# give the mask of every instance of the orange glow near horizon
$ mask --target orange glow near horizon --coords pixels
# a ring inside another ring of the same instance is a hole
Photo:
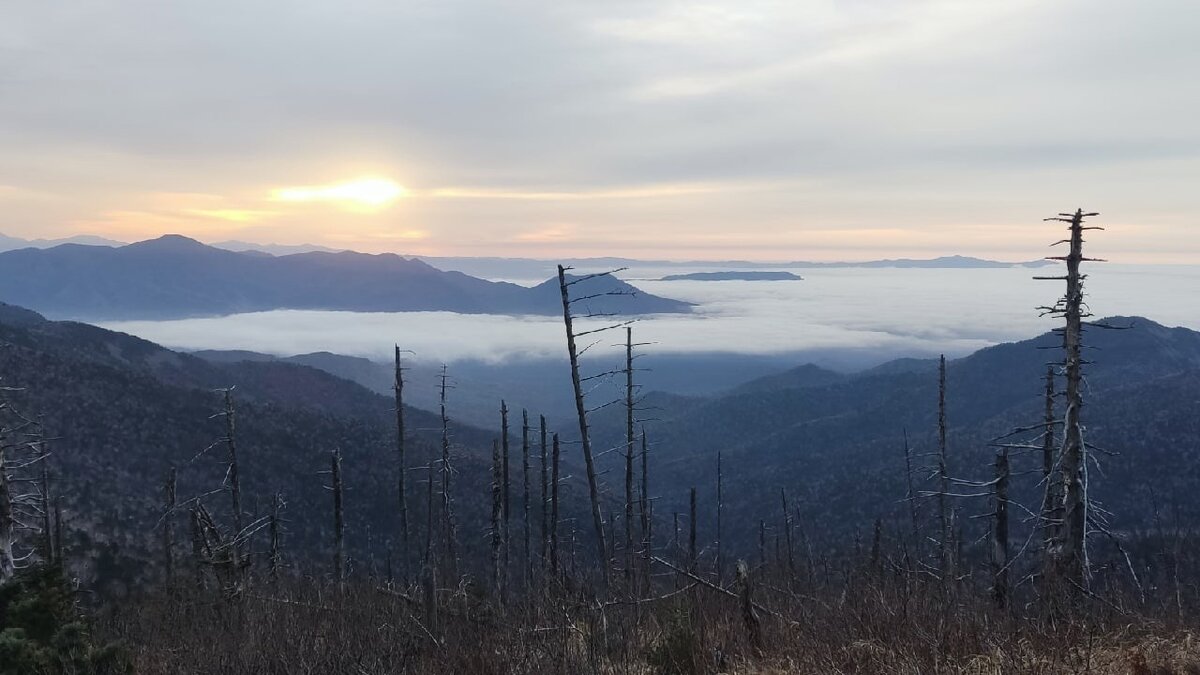
[[[304,203],[311,202],[330,202],[351,208],[373,210],[382,208],[407,195],[408,191],[404,187],[389,179],[374,177],[365,177],[349,181],[327,185],[286,187],[273,190],[270,197],[271,201]]]

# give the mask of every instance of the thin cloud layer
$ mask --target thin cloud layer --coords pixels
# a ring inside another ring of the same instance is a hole
[[[635,324],[635,334],[647,353],[731,352],[749,354],[845,353],[847,362],[876,363],[898,356],[962,355],[998,342],[1025,339],[1049,330],[1055,323],[1039,317],[1035,307],[1050,302],[1061,289],[1053,283],[1034,281],[1029,269],[928,270],[856,269],[801,270],[805,281],[765,282],[637,281],[644,290],[700,304],[696,314],[651,316]],[[413,350],[419,360],[430,362],[476,360],[495,363],[517,359],[564,357],[562,323],[549,317],[518,317],[425,312],[391,314],[339,312],[277,311],[226,317],[157,322],[108,322],[106,327],[138,335],[169,346],[190,349],[246,349],[282,355],[327,351],[387,360],[393,342]],[[1200,267],[1142,267],[1110,265],[1094,270],[1089,282],[1092,310],[1098,315],[1141,314],[1161,323],[1200,329],[1200,320],[1183,299],[1200,294]],[[589,358],[601,361],[619,356],[620,333],[599,334]],[[1179,295],[1171,297],[1152,291],[1169,286]]]
[[[1101,210],[1127,260],[1183,261],[1200,253],[1200,195],[1190,183],[1200,170],[1200,89],[1188,86],[1200,64],[1200,5],[1184,0],[969,3],[940,0],[836,2],[832,0],[716,2],[316,2],[134,2],[24,3],[8,8],[0,33],[0,231],[30,238],[89,232],[129,240],[174,231],[210,240],[230,238],[428,254],[619,255],[685,258],[864,258],[958,252],[1003,258],[1033,257],[1048,240],[1039,217],[1079,205]],[[385,207],[349,212],[327,201],[274,203],[269,196],[288,187],[338,185],[365,175],[404,185],[410,195]],[[529,237],[538,232],[570,232],[567,237]]]

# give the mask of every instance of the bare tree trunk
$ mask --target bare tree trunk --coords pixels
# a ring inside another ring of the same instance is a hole
[[[281,554],[281,523],[280,514],[283,504],[282,494],[277,492],[273,497],[269,525],[270,549],[268,558],[269,576],[273,585],[278,583],[282,559]]]
[[[234,537],[238,536],[243,528],[243,520],[238,457],[236,445],[235,424],[235,411],[232,396],[233,387],[224,389],[224,412],[227,434],[226,439],[229,460],[228,475],[233,513]],[[240,557],[239,546],[235,544],[232,548],[235,559],[235,568],[237,564],[236,559]]]
[[[736,567],[736,574],[740,592],[742,618],[746,628],[749,643],[757,651],[761,651],[763,647],[761,631],[761,623],[753,599],[753,583],[750,570],[745,561],[739,560]]]
[[[914,485],[910,446],[906,429],[904,429],[904,450],[907,486],[906,500],[908,504],[911,523],[913,546],[920,547],[921,543],[919,531],[919,523]]]
[[[331,471],[334,502],[334,580],[339,584],[343,582],[345,578],[344,528],[343,496],[343,490],[341,472],[341,455],[339,449],[334,449],[331,455]]]
[[[541,552],[543,571],[547,566],[549,551],[549,511],[550,511],[548,445],[546,420],[544,415],[539,415],[539,438],[541,481]]]
[[[1088,583],[1085,531],[1087,503],[1087,487],[1085,477],[1085,448],[1082,434],[1081,411],[1083,403],[1082,390],[1082,364],[1083,276],[1080,272],[1080,265],[1085,259],[1082,253],[1083,233],[1086,228],[1082,225],[1086,214],[1078,210],[1069,218],[1070,227],[1069,254],[1062,258],[1067,264],[1067,291],[1061,303],[1065,325],[1063,330],[1066,380],[1066,407],[1062,464],[1063,513],[1057,550],[1056,565],[1058,574],[1085,587]]]
[[[626,366],[625,370],[626,380],[625,396],[626,428],[625,467],[625,496],[624,513],[625,535],[625,577],[628,582],[633,580],[634,561],[633,528],[634,502],[634,450],[635,438],[634,433],[635,399],[634,391],[632,327],[626,327]]]
[[[947,431],[946,408],[946,365],[945,356],[941,355],[939,362],[938,411],[938,442],[937,475],[939,483],[938,500],[940,535],[939,549],[940,557],[940,569],[944,579],[952,575],[952,552],[949,541],[951,535],[947,501],[949,490],[949,476],[947,466]]]
[[[723,581],[724,564],[722,542],[723,498],[723,489],[722,454],[718,451],[717,458],[716,525],[716,557],[715,566],[717,582],[719,586]]]
[[[1055,539],[1055,534],[1060,526],[1062,515],[1061,509],[1062,505],[1061,474],[1056,466],[1058,462],[1055,429],[1056,424],[1054,399],[1055,393],[1054,379],[1055,375],[1053,365],[1047,365],[1044,405],[1042,459],[1043,501],[1041,507],[1040,525],[1043,529],[1043,566],[1048,569],[1053,562],[1051,558]]]
[[[689,533],[688,566],[689,572],[695,574],[697,570],[697,503],[696,488],[692,487],[690,492]]]
[[[50,489],[49,462],[49,452],[45,440],[38,441],[39,451],[40,477],[40,503],[42,518],[42,539],[43,555],[46,563],[53,564],[55,560],[55,549],[53,539],[51,506],[52,502]],[[42,433],[39,425],[39,435]]]
[[[793,521],[789,508],[785,489],[780,487],[781,504],[782,508],[784,533],[786,548],[786,559],[789,579],[794,578],[795,571],[794,552],[792,537]]]
[[[410,578],[409,562],[410,549],[409,544],[410,532],[406,489],[407,483],[406,436],[403,396],[404,382],[400,348],[395,344],[394,385],[394,392],[396,413],[398,478],[397,482],[401,549],[400,556],[402,581],[406,586]]]
[[[643,588],[647,594],[650,590],[651,574],[651,563],[653,555],[653,545],[651,527],[651,503],[649,495],[648,466],[648,444],[644,427],[641,436],[641,483],[640,506],[641,532],[643,556]]]
[[[550,534],[549,532],[550,565],[553,575],[557,577],[559,569],[559,494],[560,472],[560,445],[559,436],[556,432],[553,436],[552,463],[551,505]]]
[[[527,593],[532,588],[533,578],[533,568],[531,542],[530,504],[530,465],[529,458],[530,442],[529,435],[530,429],[527,409],[522,409],[522,477],[523,497],[522,503],[523,513],[524,556],[523,562],[524,568],[525,589]]]
[[[205,547],[201,523],[200,508],[198,504],[190,513],[193,563],[195,567],[195,581],[198,589],[203,590],[207,587],[204,565],[208,562],[204,551]]]
[[[440,473],[441,482],[442,509],[445,552],[449,579],[453,580],[458,577],[458,562],[456,530],[451,493],[451,475],[452,471],[450,450],[449,421],[446,404],[448,383],[447,368],[443,364],[440,393],[441,443],[442,452]]]
[[[164,512],[162,518],[162,538],[164,573],[167,586],[171,589],[175,584],[174,531],[174,512],[176,505],[177,483],[177,473],[175,467],[171,467],[164,485]],[[46,511],[47,515],[46,522],[48,527],[49,519],[49,507]]]
[[[501,441],[503,478],[503,487],[502,540],[505,575],[510,571],[510,550],[511,546],[510,525],[511,514],[510,503],[510,457],[508,411],[505,401],[502,399],[500,408],[502,425]]]
[[[997,454],[995,463],[994,506],[991,554],[990,558],[992,577],[992,596],[998,608],[1003,609],[1007,606],[1009,583],[1009,536],[1008,505],[1009,461],[1007,449],[1001,449]]]
[[[587,475],[594,531],[596,539],[598,560],[604,582],[608,582],[608,557],[603,528],[595,468],[586,414],[586,409],[579,370],[578,359],[568,288],[564,266],[558,265],[558,273],[572,379],[582,447]]]
[[[503,480],[502,471],[502,462],[498,440],[493,440],[492,457],[492,505],[490,537],[493,572],[493,584],[497,599],[502,605],[505,601],[504,584],[504,573],[501,562],[502,534],[501,526],[503,506],[502,484]]]

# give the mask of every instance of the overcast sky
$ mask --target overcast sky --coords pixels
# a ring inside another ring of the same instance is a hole
[[[282,1],[0,1],[0,233],[31,238],[91,233],[132,241],[174,231],[209,241],[235,239],[441,255],[625,255],[662,258],[826,259],[961,253],[1013,259],[1036,258],[1059,234],[1039,219],[1078,206],[1101,211],[1096,254],[1127,262],[1200,261],[1200,84],[1200,4],[1193,0],[933,1],[863,0],[682,2]]]

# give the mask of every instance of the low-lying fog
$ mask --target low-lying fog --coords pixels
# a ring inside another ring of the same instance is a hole
[[[789,355],[843,369],[866,367],[897,356],[962,355],[994,343],[1031,337],[1057,325],[1051,318],[1039,318],[1038,305],[1051,304],[1064,289],[1061,281],[1033,281],[1032,276],[1060,274],[1059,266],[1032,269],[865,269],[843,268],[794,270],[804,281],[657,281],[660,270],[634,268],[620,275],[647,292],[697,303],[695,314],[646,316],[634,326],[635,341],[654,343],[641,349],[648,353],[732,352],[756,355]],[[562,322],[554,317],[463,315],[442,312],[378,313],[306,311],[276,311],[220,317],[165,321],[117,321],[102,325],[179,349],[243,349],[282,355],[324,351],[388,360],[393,342],[413,351],[419,360],[451,363],[462,360],[492,362],[562,356],[564,351]],[[1117,314],[1146,316],[1161,323],[1200,329],[1195,297],[1200,297],[1200,267],[1093,264],[1087,284],[1091,309],[1097,317]],[[604,332],[592,354],[610,350],[624,335]]]

